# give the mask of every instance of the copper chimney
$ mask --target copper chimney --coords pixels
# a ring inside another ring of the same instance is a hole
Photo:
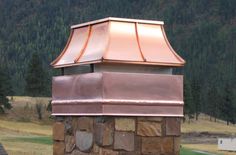
[[[182,67],[185,62],[173,49],[168,41],[163,27],[164,23],[160,21],[141,20],[117,18],[110,17],[103,19],[77,25],[71,26],[71,33],[67,43],[63,51],[51,64],[54,68],[61,68],[63,76],[53,77],[52,88],[52,115],[57,116],[66,116],[63,123],[64,127],[68,116],[74,116],[73,119],[93,119],[93,130],[83,130],[73,131],[72,135],[77,138],[78,132],[91,132],[96,139],[96,123],[102,123],[95,120],[101,116],[110,118],[114,125],[110,125],[112,132],[112,142],[109,149],[93,142],[91,148],[83,150],[76,140],[77,151],[94,153],[94,146],[99,145],[97,154],[113,154],[109,151],[120,153],[123,151],[145,154],[145,140],[142,140],[140,148],[135,145],[127,149],[126,146],[117,146],[116,136],[117,132],[123,132],[127,130],[117,130],[117,119],[132,119],[137,126],[127,132],[133,134],[134,139],[139,137],[146,138],[150,136],[140,133],[151,127],[147,124],[142,131],[140,131],[139,122],[149,122],[150,116],[153,118],[158,118],[160,126],[168,126],[168,121],[170,126],[171,122],[176,124],[178,118],[183,116],[183,79],[182,75],[172,75],[172,67]],[[179,152],[174,145],[177,138],[179,138],[179,128],[180,124],[178,123],[175,130],[170,129],[172,133],[165,127],[166,131],[158,131],[162,132],[156,135],[161,141],[170,137],[173,148],[169,148],[169,152],[165,150],[161,147],[165,142],[160,143],[160,153],[165,154]],[[154,125],[151,130],[157,130]],[[62,152],[66,153],[66,147]],[[148,153],[152,153],[159,150],[155,150]],[[56,128],[53,132],[58,132]],[[54,140],[58,140],[55,135]],[[85,124],[89,122],[85,121]]]

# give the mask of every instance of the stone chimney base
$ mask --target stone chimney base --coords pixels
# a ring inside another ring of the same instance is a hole
[[[53,154],[56,155],[179,155],[180,143],[180,118],[166,117],[129,117],[121,116],[123,117],[111,116],[95,116],[91,117],[69,116],[56,116],[55,122],[53,126]]]

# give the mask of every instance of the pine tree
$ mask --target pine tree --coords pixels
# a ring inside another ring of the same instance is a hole
[[[216,118],[219,117],[219,110],[220,100],[221,100],[219,96],[220,96],[219,91],[215,86],[213,86],[209,88],[207,94],[208,98],[207,96],[207,103],[208,107],[207,105],[208,112],[210,116],[210,121],[212,117],[214,117],[214,121],[216,122]]]
[[[45,95],[46,79],[46,74],[44,70],[42,65],[42,61],[37,53],[33,53],[33,54],[28,65],[28,68],[26,78],[25,94],[29,96],[34,96],[32,97],[39,96],[43,96]]]
[[[227,125],[229,125],[230,122],[234,124],[235,123],[234,112],[233,98],[232,89],[230,89],[230,87],[229,83],[226,83],[225,87],[225,91],[223,97],[223,103],[221,105],[221,111],[223,118],[227,121]]]
[[[186,79],[184,82],[184,115],[187,115],[189,119],[189,122],[192,117],[193,119],[194,109],[193,102],[193,98],[192,93],[191,86]]]
[[[5,71],[1,68],[0,69],[0,113],[4,113],[5,111],[5,109],[11,109],[12,107],[8,100],[7,95],[11,95],[11,88],[9,78]]]
[[[197,79],[193,79],[192,84],[192,93],[194,106],[195,118],[197,121],[198,119],[198,117],[200,113],[201,104],[199,103],[201,103],[200,96],[200,85],[198,80]]]

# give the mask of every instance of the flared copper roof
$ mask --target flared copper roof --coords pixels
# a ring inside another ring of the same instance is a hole
[[[185,62],[172,48],[167,38],[163,27],[164,23],[160,21],[140,20],[132,19],[114,18],[110,17],[107,18],[73,26],[71,28],[71,33],[67,43],[63,51],[51,64],[55,68],[65,67],[83,64],[104,63],[120,63],[143,64],[148,65],[171,66],[183,66]]]

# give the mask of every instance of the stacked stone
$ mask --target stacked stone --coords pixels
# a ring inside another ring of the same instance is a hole
[[[53,126],[53,136],[54,142],[53,149],[54,155],[126,155],[179,155],[180,141],[180,118],[152,117],[79,117],[75,117],[57,117],[55,122]]]

